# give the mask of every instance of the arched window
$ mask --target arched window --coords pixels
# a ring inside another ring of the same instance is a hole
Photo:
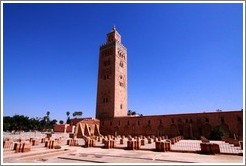
[[[108,103],[109,102],[109,98],[108,97],[104,97],[103,99],[103,103]]]
[[[122,61],[120,63],[120,67],[124,67],[124,65]]]

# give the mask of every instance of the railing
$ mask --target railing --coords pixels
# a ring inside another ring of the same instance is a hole
[[[171,145],[171,151],[189,152],[196,152],[201,151],[201,146],[199,145],[203,142],[199,140],[180,140],[180,141],[176,143]],[[220,149],[220,153],[229,154],[239,154],[243,153],[243,151],[240,146],[238,147],[237,147],[232,144],[226,143],[223,141],[210,141],[210,143],[218,144]]]
[[[191,140],[193,141],[187,140],[180,140],[180,141],[176,143],[171,145],[171,151],[184,151],[193,152],[200,151],[201,149],[200,145],[201,141],[193,140],[195,141]]]
[[[220,149],[220,153],[234,154],[238,154],[243,153],[243,149],[242,151],[240,146],[235,146],[232,144],[226,143],[223,141],[210,141],[211,143],[215,143],[219,145]]]

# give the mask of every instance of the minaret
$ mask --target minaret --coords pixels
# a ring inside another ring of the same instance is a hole
[[[127,50],[121,42],[121,36],[116,30],[114,25],[112,29],[107,35],[107,39],[106,43],[101,46],[100,45],[99,62],[98,78],[97,93],[96,116],[98,119],[118,117],[127,115]]]

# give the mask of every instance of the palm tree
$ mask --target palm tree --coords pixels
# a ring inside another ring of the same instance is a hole
[[[50,120],[50,111],[48,111],[46,112],[47,122],[51,121]]]
[[[47,111],[46,114],[48,118],[50,115],[50,111]]]
[[[67,110],[66,115],[69,116],[70,114],[69,110],[68,112]]]
[[[48,110],[46,113],[45,120],[45,124],[46,126],[45,129],[49,123],[50,120],[49,119],[50,112]],[[48,128],[49,128],[49,127],[48,126]]]
[[[72,114],[74,115],[72,116],[77,118],[77,116],[82,116],[83,112],[79,111],[76,111]]]
[[[79,111],[77,112],[77,116],[82,116],[83,112]]]
[[[67,119],[66,123],[69,124],[70,122],[70,116],[69,118],[70,112],[68,111],[66,112],[67,118]]]
[[[73,118],[74,117],[77,115],[75,111],[73,114]]]

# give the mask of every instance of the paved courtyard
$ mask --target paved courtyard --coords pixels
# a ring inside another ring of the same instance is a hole
[[[24,153],[6,152],[4,155],[4,163],[86,163],[147,163],[201,163],[243,163],[243,156],[235,155],[223,155],[219,154],[213,155],[206,155],[194,153],[167,152],[158,152],[143,150],[134,150],[112,149],[94,148],[72,147],[68,147],[63,146],[63,148],[58,150],[48,150],[44,148],[37,149],[30,152]]]
[[[155,145],[153,141],[151,144],[146,144],[139,150],[127,150],[123,147],[127,145],[125,143],[121,145],[116,140],[116,147],[113,149],[107,149],[103,148],[103,144],[99,141],[96,142],[96,147],[91,147],[87,148],[83,147],[83,143],[84,143],[82,139],[79,140],[79,146],[70,146],[65,144],[68,138],[68,134],[61,133],[63,134],[55,134],[51,137],[62,137],[61,149],[47,149],[42,142],[36,146],[32,146],[31,151],[23,153],[16,153],[12,150],[3,150],[3,164],[6,163],[11,164],[12,162],[15,166],[18,163],[46,163],[44,164],[53,163],[71,163],[75,164],[84,163],[92,164],[99,163],[135,163],[148,164],[152,163],[161,164],[161,163],[165,164],[182,164],[182,165],[194,163],[203,163],[219,163],[224,164],[228,163],[243,164],[243,156],[239,155],[226,153],[213,155],[206,155],[197,153],[197,150],[199,150],[199,140],[182,140],[172,146],[172,150],[176,148],[176,151],[166,152],[158,152],[154,151]],[[18,135],[5,135],[6,138],[11,136],[14,140],[21,136],[23,138],[27,139],[31,137],[34,137],[34,133],[29,133],[29,135],[24,134]],[[41,138],[45,136],[40,133],[35,133],[35,136]],[[180,147],[184,149],[184,152],[179,151]],[[238,150],[234,148],[236,152],[241,150]]]

